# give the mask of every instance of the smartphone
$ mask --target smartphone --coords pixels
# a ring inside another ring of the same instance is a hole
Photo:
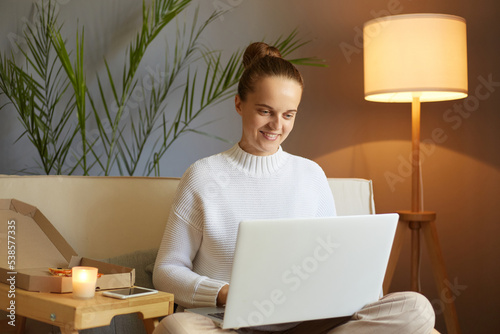
[[[103,291],[103,295],[109,297],[121,299],[126,299],[130,298],[143,296],[157,293],[158,291],[157,290],[140,287],[133,287],[129,288],[114,290]]]

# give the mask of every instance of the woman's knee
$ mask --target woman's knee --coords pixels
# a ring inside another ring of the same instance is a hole
[[[180,312],[182,313],[175,313],[165,317],[157,326],[152,334],[173,334],[190,333],[190,327],[196,324],[197,317],[193,317],[193,314],[186,313]]]
[[[429,333],[434,327],[435,323],[435,313],[431,303],[425,296],[419,293],[415,292],[399,292],[393,294],[393,297],[400,298],[404,300],[405,310],[409,316],[409,320],[413,322],[416,325],[421,327],[421,332]]]
[[[432,305],[428,299],[428,298],[421,294],[422,293],[414,292],[402,292],[402,293],[407,301],[414,305],[414,308],[419,311],[425,313],[430,313],[434,318],[434,311]]]
[[[231,333],[231,331],[224,331],[216,326],[209,318],[194,313],[180,312],[168,316],[163,319],[154,330],[153,334],[183,334],[204,333],[210,331],[210,333]]]
[[[177,319],[173,319],[176,317],[176,314],[171,314],[171,315],[164,317],[156,327],[153,333],[154,334],[166,334],[173,333],[172,328],[174,322],[175,324],[176,320]]]

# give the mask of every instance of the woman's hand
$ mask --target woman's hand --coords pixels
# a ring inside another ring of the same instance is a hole
[[[217,297],[217,306],[219,307],[223,307],[226,303],[229,286],[230,285],[226,284],[220,290]]]

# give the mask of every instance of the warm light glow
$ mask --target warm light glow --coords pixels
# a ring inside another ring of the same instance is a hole
[[[408,14],[383,17],[369,21],[364,26],[364,63],[365,99],[369,101],[384,102],[411,102],[414,97],[419,97],[421,102],[452,100],[467,97],[467,76],[466,24],[464,19],[456,16],[439,14]]]
[[[77,275],[76,280],[82,282],[88,281],[89,277],[88,272],[85,270],[80,270]]]
[[[97,278],[98,271],[97,268],[91,267],[72,267],[72,279],[73,297],[79,299],[86,299],[94,297]]]

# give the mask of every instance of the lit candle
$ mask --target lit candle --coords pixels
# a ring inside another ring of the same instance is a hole
[[[97,277],[97,268],[89,267],[72,267],[72,281],[73,297],[79,299],[88,299],[94,297]]]

